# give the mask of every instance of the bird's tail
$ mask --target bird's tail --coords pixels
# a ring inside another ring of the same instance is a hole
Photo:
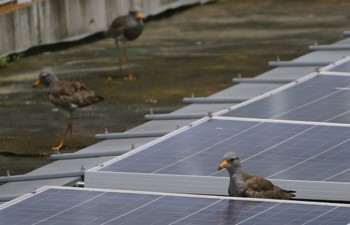
[[[111,37],[110,31],[109,30],[105,31],[101,32],[101,33],[104,38]]]
[[[90,96],[83,101],[78,104],[79,106],[79,108],[81,108],[97,103],[104,100],[105,99],[101,96],[100,96],[92,95],[94,96]]]
[[[289,193],[291,197],[296,197],[295,193],[297,192],[293,190],[287,190],[285,191]]]
[[[104,98],[101,96],[96,96],[97,100],[97,102],[104,101]]]

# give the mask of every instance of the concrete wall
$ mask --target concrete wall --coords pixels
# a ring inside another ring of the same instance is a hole
[[[136,0],[132,1],[126,0],[42,0],[34,3],[26,7],[20,8],[15,11],[0,15],[0,57],[13,53],[23,51],[31,47],[36,46],[80,39],[98,32],[106,31],[112,20],[118,16],[127,14],[130,6],[131,2],[140,7],[146,17],[150,15],[155,15],[169,9],[175,8],[186,5],[208,2],[212,0]]]

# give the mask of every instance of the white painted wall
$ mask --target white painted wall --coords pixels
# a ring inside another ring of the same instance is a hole
[[[127,14],[131,3],[132,2],[141,9],[146,17],[150,15],[155,15],[169,9],[192,4],[209,2],[213,0],[135,0],[133,1],[127,0],[44,0],[32,4],[27,7],[20,8],[15,11],[4,14],[0,14],[0,58],[12,53],[24,51],[31,47],[36,46],[80,39],[99,32],[106,31],[112,20],[118,16]]]

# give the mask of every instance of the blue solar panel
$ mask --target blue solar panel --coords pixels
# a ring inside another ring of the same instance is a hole
[[[350,207],[337,204],[308,204],[300,202],[275,202],[261,200],[257,201],[250,201],[217,197],[145,193],[132,193],[128,192],[88,190],[84,189],[74,190],[70,188],[55,188],[51,187],[20,201],[0,207],[0,218],[1,224],[56,224],[69,225],[80,224],[90,225],[99,224],[130,224],[134,225],[141,224],[153,225],[170,224],[236,224],[240,223],[249,224],[302,224],[306,223],[315,224],[346,224],[350,222]]]
[[[329,71],[338,72],[343,72],[350,73],[350,61],[348,61],[346,62],[341,64],[334,67],[330,69],[329,70]]]
[[[349,162],[350,154],[348,147],[350,143],[350,127],[344,126],[329,126],[308,124],[252,121],[243,121],[236,119],[229,120],[221,118],[222,119],[213,119],[193,127],[185,131],[173,136],[102,168],[98,171],[133,173],[167,174],[180,175],[211,176],[228,176],[222,172],[215,172],[225,153],[233,150],[239,154],[243,167],[247,172],[269,178],[278,179],[317,181],[335,181],[350,182],[350,166]]]
[[[289,120],[314,121],[344,123],[350,123],[350,76],[320,75],[289,88],[268,97],[256,101],[223,114],[223,116],[258,118],[269,118]]]

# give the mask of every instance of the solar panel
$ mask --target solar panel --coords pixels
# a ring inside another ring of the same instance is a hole
[[[350,123],[350,76],[327,75],[323,74],[276,93],[248,104],[236,108],[223,114],[223,116],[261,118],[268,118],[290,120],[313,121],[344,123]]]
[[[327,194],[320,190],[317,196],[310,196],[310,192],[316,192],[303,187],[294,186],[291,188],[302,188],[298,191],[298,196],[316,198],[340,199],[347,198],[348,191],[334,189],[335,182],[344,182],[347,188],[350,188],[350,166],[349,162],[350,154],[348,148],[350,141],[350,126],[313,123],[304,123],[250,119],[226,118],[218,117],[199,124],[191,128],[113,161],[86,173],[86,185],[92,187],[101,187],[130,189],[137,190],[149,190],[204,194],[226,194],[228,180],[226,172],[216,172],[216,168],[221,161],[224,153],[234,150],[240,156],[242,165],[246,172],[276,180],[295,180],[308,182],[312,181],[328,190]],[[301,182],[301,186],[311,184]],[[340,196],[335,196],[335,192]],[[226,178],[222,180],[217,178]]]
[[[125,159],[104,167],[100,171],[147,173],[210,176],[214,173],[218,163],[226,152],[234,150],[240,155],[244,164],[253,173],[266,177],[285,179],[281,172],[275,175],[276,171],[284,170],[296,164],[325,151],[329,151],[337,145],[340,145],[335,150],[338,154],[334,156],[334,162],[338,162],[339,170],[320,174],[320,167],[318,163],[310,165],[305,161],[305,165],[310,169],[316,166],[313,176],[293,172],[288,170],[288,178],[299,180],[326,180],[333,175],[350,168],[346,161],[341,165],[341,156],[350,156],[346,146],[350,141],[350,127],[338,127],[297,124],[264,122],[215,119],[202,124],[152,146]],[[330,164],[332,155],[326,158]],[[226,176],[221,172],[218,176]],[[308,171],[303,168],[304,173]],[[346,181],[350,181],[350,176]]]
[[[334,66],[333,68],[329,69],[329,71],[339,72],[343,72],[350,73],[350,61],[348,61],[339,65]]]
[[[2,224],[84,224],[88,225],[99,224],[143,224],[153,225],[162,224],[260,224],[346,224],[350,222],[350,206],[340,204],[327,204],[285,201],[253,200],[206,196],[178,195],[174,194],[121,191],[65,188],[61,187],[45,187],[36,193],[0,206],[0,220]]]

